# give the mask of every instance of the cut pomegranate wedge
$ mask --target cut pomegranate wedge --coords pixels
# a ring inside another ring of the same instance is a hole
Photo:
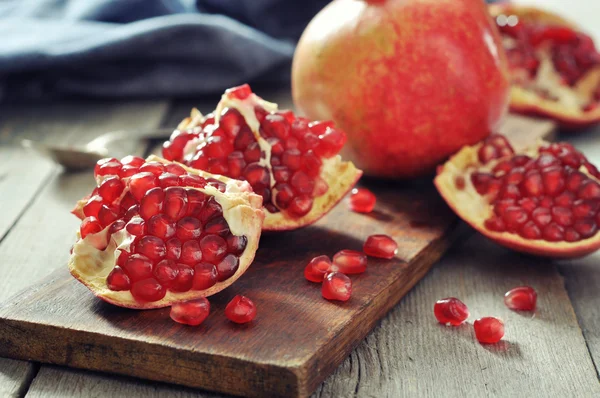
[[[528,114],[535,114],[552,118],[562,123],[565,127],[580,128],[600,121],[600,56],[591,38],[573,24],[559,16],[536,8],[520,6],[512,4],[495,4],[490,6],[490,13],[495,18],[501,34],[510,65],[512,82],[510,107],[512,111]]]
[[[249,182],[255,192],[262,196],[266,215],[263,230],[287,230],[294,229],[313,223],[332,209],[354,185],[362,173],[350,162],[343,162],[338,154],[347,139],[345,133],[335,128],[332,122],[312,122],[289,111],[278,111],[276,104],[265,101],[253,93],[247,84],[226,91],[213,114],[203,116],[197,109],[192,110],[191,116],[183,120],[163,147],[163,155],[166,159],[183,163],[191,167]]]
[[[492,135],[479,144],[463,148],[446,163],[438,168],[438,173],[434,181],[439,192],[453,210],[464,220],[487,237],[505,246],[519,251],[544,256],[565,258],[582,256],[600,249],[600,236],[597,232],[600,221],[600,173],[584,156],[568,143],[546,143],[542,141],[535,147],[516,154],[506,139],[499,135]]]
[[[75,243],[69,263],[70,273],[100,298],[118,306],[141,309],[164,307],[175,303],[212,295],[228,287],[244,273],[253,260],[258,246],[264,215],[261,196],[255,194],[248,183],[196,170],[152,156],[148,160],[132,157],[99,161],[95,171],[97,187],[90,196],[78,201],[73,213],[83,220],[80,229],[79,240]]]

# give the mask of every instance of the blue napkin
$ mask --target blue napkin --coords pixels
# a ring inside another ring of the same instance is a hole
[[[0,98],[73,96],[126,97],[184,96],[220,92],[225,88],[245,82],[259,82],[280,83],[288,81],[291,61],[295,44],[306,24],[328,1],[256,0],[76,0],[5,0],[0,3]]]

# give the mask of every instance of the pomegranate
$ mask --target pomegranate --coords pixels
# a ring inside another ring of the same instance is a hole
[[[508,57],[512,82],[510,108],[516,112],[535,114],[552,118],[571,128],[583,127],[600,121],[600,54],[596,49],[591,38],[572,23],[555,14],[531,7],[527,7],[510,4],[490,5],[490,12],[495,18],[502,36],[502,42]]]
[[[459,326],[470,316],[469,311],[467,306],[457,298],[451,297],[438,300],[434,306],[434,314],[437,320],[442,324],[449,326]]]
[[[364,253],[352,250],[345,249],[336,253],[333,257],[333,265],[336,271],[338,271],[344,274],[359,274],[365,272],[367,268],[367,258]]]
[[[374,209],[376,202],[376,196],[369,190],[365,188],[354,188],[351,192],[348,203],[350,210],[361,213],[370,213]]]
[[[78,240],[73,247],[69,265],[72,275],[85,285],[99,298],[119,306],[139,309],[165,307],[174,303],[212,295],[229,286],[244,273],[252,261],[257,248],[264,216],[261,197],[253,193],[248,183],[191,169],[153,156],[146,161],[140,158],[128,157],[121,160],[111,159],[99,161],[95,171],[97,186],[91,195],[79,201],[73,211],[82,221]]]
[[[597,232],[600,221],[600,174],[585,156],[568,143],[542,143],[516,154],[504,136],[493,135],[476,145],[463,148],[446,163],[438,168],[438,173],[434,181],[439,192],[453,210],[464,220],[487,237],[505,246],[523,252],[545,256],[565,258],[583,256],[600,248],[600,236]]]
[[[227,305],[225,310],[225,314],[227,318],[231,321],[235,323],[242,324],[250,322],[256,317],[257,311],[255,304],[248,298],[244,296],[240,295],[236,295]]]
[[[500,319],[492,317],[483,317],[475,321],[473,325],[477,340],[483,344],[493,344],[499,342],[503,338],[504,334],[504,323]]]
[[[520,311],[534,311],[536,307],[537,299],[537,294],[535,290],[531,287],[527,286],[521,286],[512,289],[505,294],[504,299],[505,305],[509,308],[513,310]]]
[[[464,145],[476,143],[495,130],[507,108],[509,89],[509,78],[506,60],[498,32],[482,0],[427,1],[417,0],[338,0],[330,3],[310,22],[297,45],[292,67],[292,91],[296,106],[310,118],[333,120],[348,134],[347,151],[356,164],[369,175],[391,178],[408,178],[433,173],[437,165]]]
[[[338,201],[352,188],[362,173],[349,162],[343,162],[338,154],[346,141],[346,135],[331,122],[309,120],[295,115],[290,111],[279,111],[276,104],[265,101],[253,93],[247,84],[226,91],[213,114],[204,116],[194,109],[189,118],[184,119],[163,147],[163,156],[168,160],[180,162],[194,168],[233,178],[247,181],[256,193],[262,196],[266,215],[263,230],[290,230],[313,223],[333,208]]]

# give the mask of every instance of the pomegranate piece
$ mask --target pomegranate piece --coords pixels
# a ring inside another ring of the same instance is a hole
[[[312,122],[296,116],[292,111],[278,111],[276,105],[265,102],[253,93],[247,84],[226,91],[213,116],[203,118],[193,111],[190,118],[184,120],[163,147],[163,156],[167,159],[209,172],[247,181],[256,193],[262,196],[266,215],[264,230],[280,230],[293,229],[312,223],[329,211],[352,187],[362,173],[350,163],[344,162],[337,156],[346,141],[345,133],[334,126],[332,122]],[[152,167],[143,164],[139,169],[140,173],[133,176],[142,191],[147,192],[150,185],[164,187],[173,185],[171,176],[153,183],[151,176],[138,176],[149,171],[154,175]],[[132,195],[140,200],[137,189]],[[195,186],[188,183],[183,186]]]
[[[537,295],[536,291],[532,288],[528,286],[522,286],[511,289],[507,292],[504,297],[504,302],[507,307],[513,310],[522,311],[534,311],[536,307],[537,299]]]
[[[376,202],[376,196],[369,190],[365,188],[354,188],[351,193],[348,203],[350,210],[361,213],[370,213],[374,209]]]
[[[465,147],[449,160],[447,164],[440,168],[435,180],[435,184],[443,198],[463,219],[485,235],[510,248],[529,253],[555,257],[576,257],[590,253],[600,248],[600,236],[597,232],[600,206],[600,183],[596,167],[589,163],[585,156],[568,143],[540,143],[535,147],[523,150],[524,154],[514,154],[513,149],[501,155],[497,145],[506,139],[499,140],[497,135],[493,135],[482,142],[471,147]],[[460,176],[472,182],[459,191],[454,182]],[[560,245],[550,245],[549,242],[560,242]],[[476,156],[480,163],[470,161]]]
[[[600,122],[600,95],[584,93],[577,87],[582,86],[590,87],[593,93],[593,84],[598,85],[597,80],[591,79],[600,64],[600,55],[591,38],[560,16],[538,9],[511,4],[495,4],[490,6],[490,12],[495,18],[503,39],[509,63],[512,83],[511,96],[511,111],[537,114],[555,119],[570,128],[577,128]]]
[[[379,234],[381,235],[372,235],[368,237],[363,246],[363,251],[366,255],[374,257],[389,259],[393,258],[396,254],[398,249],[398,245],[392,238],[387,235]]]
[[[340,251],[333,256],[333,264],[338,271],[344,274],[359,274],[365,272],[367,267],[367,258],[365,254],[361,252],[350,250],[345,249]]]
[[[504,334],[504,323],[500,319],[492,317],[484,317],[476,320],[473,324],[477,340],[483,344],[494,344],[498,342],[503,338]]]
[[[322,282],[325,276],[330,270],[332,266],[332,263],[328,256],[322,255],[314,258],[309,262],[305,268],[304,273],[305,278],[309,281],[318,283]]]
[[[171,306],[170,316],[173,321],[183,324],[193,326],[200,325],[208,316],[210,312],[210,302],[204,297],[200,297],[202,298],[182,302],[176,303]]]
[[[197,172],[155,157],[141,164],[136,157],[123,158],[124,167],[137,166],[141,172],[129,177],[103,175],[107,168],[121,162],[111,160],[100,162],[97,194],[80,202],[73,213],[85,216],[85,212],[98,212],[98,219],[92,216],[84,217],[80,229],[81,239],[74,247],[93,245],[93,249],[74,250],[69,265],[72,274],[101,298],[117,305],[135,308],[151,308],[167,306],[175,302],[213,294],[233,283],[250,265],[254,253],[249,253],[248,248],[256,249],[262,222],[261,197],[253,193],[248,183]],[[110,252],[102,254],[102,250],[114,251],[114,264],[94,258],[110,258]],[[231,232],[229,222],[234,219],[237,235]],[[89,260],[108,268],[88,266]],[[114,195],[108,191],[118,186],[119,195]],[[89,268],[97,269],[98,275],[90,275]],[[103,278],[107,281],[105,286],[97,282]],[[169,184],[156,184],[168,180]]]
[[[447,326],[458,326],[467,320],[470,314],[467,306],[459,299],[452,297],[437,300],[434,306],[434,314],[438,322]]]
[[[325,277],[322,284],[322,296],[328,300],[347,301],[350,299],[352,291],[352,283],[349,277],[341,272],[328,272]]]
[[[244,296],[240,295],[236,295],[227,305],[225,309],[225,314],[227,318],[231,321],[235,323],[242,324],[250,322],[255,319],[257,312],[255,304],[248,298]]]

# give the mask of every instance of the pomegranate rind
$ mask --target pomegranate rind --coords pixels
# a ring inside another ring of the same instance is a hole
[[[515,84],[511,85],[510,96],[510,110],[516,113],[551,118],[568,130],[577,130],[600,122],[600,106],[588,111],[583,111],[581,107],[572,104],[577,103],[588,103],[593,97],[593,93],[600,84],[600,65],[592,68],[580,79],[574,87],[566,87],[560,84],[559,74],[555,69],[549,57],[542,52],[538,52],[541,63],[537,79],[544,82],[544,86],[552,88],[553,94],[561,95],[562,101],[553,101]],[[510,4],[494,4],[489,6],[490,14],[494,17],[502,14],[519,16],[519,20],[538,23],[566,26],[578,31],[582,31],[577,25],[557,15],[534,7],[518,6]]]
[[[482,196],[478,194],[473,185],[469,173],[476,171],[482,172],[491,170],[496,164],[506,158],[500,158],[485,165],[481,165],[478,158],[478,151],[482,144],[480,143],[473,146],[467,146],[454,155],[443,165],[438,167],[438,171],[434,183],[439,193],[453,211],[464,221],[485,236],[499,244],[516,251],[541,256],[555,258],[572,258],[581,257],[600,249],[600,232],[589,238],[575,242],[550,242],[543,240],[529,240],[509,232],[497,232],[489,230],[484,226],[484,222],[493,215],[493,206]],[[533,157],[537,156],[537,148],[545,143],[541,139],[537,147],[521,152]],[[455,182],[458,178],[464,180],[465,184],[463,189],[458,189]],[[599,181],[589,174],[584,166],[579,169],[592,179]]]
[[[201,188],[185,187],[198,190],[210,196],[214,196],[223,209],[223,216],[228,223],[231,233],[237,236],[244,235],[248,238],[245,250],[239,257],[239,267],[233,276],[205,290],[190,290],[186,292],[176,292],[168,291],[164,298],[158,301],[150,302],[140,302],[134,299],[129,291],[114,291],[109,289],[106,282],[107,277],[114,267],[117,259],[117,248],[127,244],[132,238],[124,229],[114,234],[110,240],[108,236],[108,227],[97,234],[91,234],[80,240],[73,246],[73,251],[68,264],[71,274],[78,280],[91,290],[93,294],[105,301],[118,306],[135,309],[150,309],[170,306],[174,303],[213,295],[230,286],[247,270],[253,261],[259,243],[264,215],[262,208],[262,197],[253,193],[247,183],[221,176],[217,176],[181,165],[190,173],[200,175],[206,178],[215,178],[227,184],[224,194],[212,186]],[[150,156],[147,161],[158,161],[166,164],[171,163],[155,156]],[[104,245],[108,240],[108,246],[103,250],[96,248]],[[76,206],[74,214],[81,210]]]

